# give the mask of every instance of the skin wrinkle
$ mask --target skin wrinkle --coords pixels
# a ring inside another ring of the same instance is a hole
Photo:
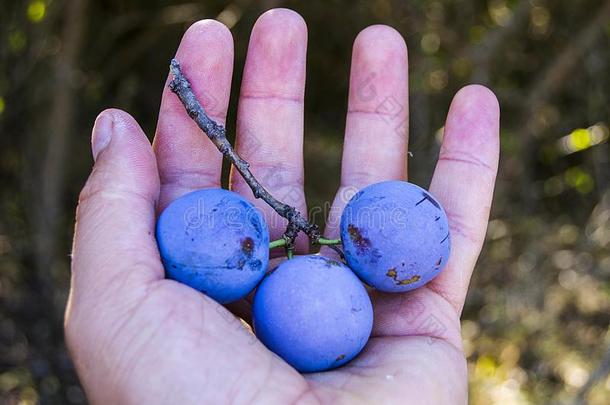
[[[149,249],[151,243],[154,243],[154,223],[145,216],[143,220],[135,222],[144,226],[129,229],[129,233],[135,235],[134,230],[140,229],[137,241],[130,245],[121,248],[121,253],[126,257],[140,258],[143,252],[146,256],[131,263],[129,275],[139,275],[138,282],[146,281],[146,273],[156,274],[156,279],[162,278],[163,272],[157,249]],[[104,229],[107,216],[99,216],[100,204],[79,205],[78,216],[84,219],[78,222],[76,229],[81,245],[86,243],[92,246],[103,246],[105,241],[100,229]],[[117,273],[116,263],[112,263],[117,257],[100,255],[96,259],[101,267],[107,267],[109,274]],[[89,253],[82,249],[73,254],[73,268],[86,267],[87,259],[82,255]],[[93,273],[86,271],[82,272],[74,271],[75,282],[82,277],[84,281],[96,277]],[[110,285],[118,279],[109,278]],[[109,210],[108,204],[103,204],[104,209]],[[149,269],[159,269],[153,273]],[[115,205],[115,210],[120,207]],[[140,272],[136,269],[144,269]],[[97,284],[92,284],[98,288]],[[101,196],[98,192],[97,197]],[[139,264],[140,260],[144,263]]]
[[[168,401],[162,403],[175,402],[176,398],[180,398],[182,396],[186,394],[177,388],[175,391],[177,395],[168,398]],[[205,324],[204,319],[205,319],[203,315],[201,315],[201,319],[197,321],[197,324],[202,326],[199,327],[201,335],[205,337]],[[190,354],[185,350],[181,350],[178,357],[181,358]],[[194,392],[186,395],[193,396],[197,396],[196,392]],[[201,314],[203,314],[206,312],[205,309],[202,309]],[[202,344],[206,344],[205,342],[205,338],[202,342]],[[209,342],[209,337],[207,339]]]
[[[456,310],[459,315],[462,309],[462,305],[460,304],[460,300],[455,298],[451,296],[451,294],[439,288],[436,283],[428,283],[425,287],[435,294],[442,298],[444,300]]]
[[[320,398],[315,390],[311,388],[311,384],[309,382],[302,391],[296,396],[294,400],[290,402],[290,404],[297,405],[309,405],[313,402],[305,402],[305,396],[312,396],[314,401],[316,401],[315,404],[322,404],[324,403]]]
[[[98,197],[103,200],[105,196],[108,200],[123,200],[128,201],[134,196],[148,204],[149,203],[154,204],[157,202],[158,190],[158,182],[154,183],[153,187],[145,187],[151,191],[147,192],[141,191],[140,182],[135,180],[129,184],[113,183],[109,184],[116,172],[124,170],[132,170],[126,166],[118,166],[102,169],[98,168],[93,170],[88,180],[80,193],[78,198],[77,207],[87,206],[90,199]],[[99,158],[103,158],[103,151]]]
[[[445,212],[449,221],[449,227],[451,231],[450,235],[452,239],[453,238],[460,236],[464,238],[470,242],[475,246],[479,246],[483,244],[484,238],[479,234],[477,225],[468,225],[463,221],[459,215],[445,208]]]
[[[140,355],[155,339],[160,332],[166,328],[166,322],[172,320],[177,312],[174,307],[170,307],[168,312],[150,334],[146,333],[140,334],[134,334],[133,338],[125,344],[125,349],[121,357],[124,363],[123,369],[119,368],[115,368],[112,370],[112,374],[117,382],[116,384],[119,385],[125,381],[129,381],[128,375],[138,369],[138,365],[143,357]],[[134,344],[137,342],[137,337],[141,337],[142,335],[146,336],[144,340],[138,344]],[[127,393],[128,397],[131,394],[128,388],[121,391]],[[126,375],[122,376],[121,370]],[[134,313],[137,312],[137,308],[135,308]],[[145,305],[143,301],[141,305]]]
[[[104,359],[107,357],[104,355],[107,351],[112,353],[111,349],[116,338],[124,330],[124,326],[129,323],[129,318],[125,317],[121,322],[115,325],[114,332],[110,331],[110,336],[105,339],[100,339],[99,334],[95,338],[102,340],[102,342],[97,349],[95,357],[99,359]],[[66,334],[68,342],[73,342],[77,340],[77,337],[71,331],[77,328],[78,324],[74,324],[73,317],[69,321],[66,330]],[[109,371],[115,369],[114,364],[106,364],[104,368]],[[110,379],[110,387],[116,386],[116,383],[113,382],[113,378]],[[98,368],[100,367],[99,361],[95,366]],[[120,373],[113,373],[109,374],[113,376]],[[134,335],[131,339],[135,339],[138,335]],[[76,363],[78,370],[79,363]],[[81,365],[81,368],[88,368]],[[120,393],[122,391],[118,390],[116,391]],[[111,390],[106,393],[112,392]],[[106,310],[103,307],[102,310]],[[129,346],[125,347],[129,349]],[[76,326],[69,326],[74,325]]]
[[[263,375],[262,380],[250,397],[250,400],[242,403],[253,404],[259,402],[255,400],[261,395],[261,393],[266,382],[268,382],[271,375],[271,371],[273,367],[273,363],[271,358],[268,358],[267,365],[264,370],[266,370]],[[234,404],[238,403],[234,400],[239,396],[239,392],[242,388],[241,380],[250,378],[250,374],[249,370],[240,372],[240,373],[234,381],[233,388],[227,395],[227,403]]]
[[[135,254],[143,251],[135,246],[131,248],[127,248],[120,252],[121,256],[129,257],[131,253],[135,259],[121,273],[121,277],[111,277],[102,288],[93,283],[89,288],[84,295],[96,293],[103,298],[107,294],[107,298],[111,298],[112,294],[124,290],[128,292],[135,287],[139,288],[144,287],[148,288],[150,284],[163,280],[164,274],[164,270],[161,264],[158,252],[154,251],[147,254],[145,258],[138,254]],[[95,278],[94,274],[75,272],[74,277]],[[109,259],[107,264],[100,263],[100,271],[104,271],[104,268],[112,269],[114,265]]]
[[[106,222],[110,216],[106,215],[103,216],[99,214],[100,210],[104,209],[109,212],[114,211],[119,211],[121,208],[121,204],[115,204],[119,202],[127,203],[128,200],[120,199],[114,200],[106,200],[103,204],[81,205],[77,211],[80,218],[76,230],[80,236],[79,240],[95,243],[95,241],[104,241],[104,234],[98,231],[106,226]],[[143,215],[139,223],[141,227],[130,228],[129,233],[131,234],[135,229],[142,230],[141,235],[151,237],[143,240],[151,240],[154,233],[154,219],[151,219],[149,215]],[[76,252],[73,257],[73,260],[77,265],[81,255]],[[154,249],[146,249],[147,252],[157,252],[156,246]],[[153,212],[153,206],[145,211]],[[103,193],[97,193],[96,196],[99,197]]]
[[[338,193],[340,196],[341,191],[353,189],[357,191],[375,182],[390,179],[387,175],[380,174],[368,172],[351,172],[347,175],[343,176],[344,177],[343,182],[340,186]],[[349,199],[344,201],[345,203],[349,202]]]
[[[172,322],[177,324],[181,323],[176,320],[176,315],[180,315],[183,311],[178,311],[174,305],[171,305],[168,311],[159,323],[159,327],[155,328],[150,334],[144,334],[147,336],[143,342],[139,345],[140,347],[139,351],[142,353],[147,346],[152,346],[155,340],[156,335],[164,329],[168,329],[168,325],[171,325]],[[131,363],[127,360],[125,367],[132,371],[137,370],[141,367],[138,366],[143,356],[130,356],[135,359]],[[162,281],[157,284],[158,288],[166,288],[167,284]],[[133,346],[133,341],[132,341],[125,345],[131,349]],[[138,309],[142,308],[146,302],[142,302]]]
[[[374,388],[372,378],[381,378],[385,375],[390,374],[394,376],[393,385],[394,390],[400,390],[401,385],[396,385],[398,381],[403,381],[402,385],[407,391],[399,394],[400,400],[404,401],[404,394],[408,392],[412,393],[414,391],[408,391],[408,387],[413,381],[417,381],[420,374],[426,374],[422,367],[428,366],[429,374],[436,377],[438,371],[432,368],[436,362],[432,361],[422,363],[418,355],[398,356],[402,351],[396,350],[393,360],[380,364],[358,364],[358,366],[353,366],[349,365],[344,368],[345,372],[349,372],[350,376],[346,377],[338,384],[332,381],[332,385],[336,390],[337,387],[360,386],[366,381],[369,385],[367,393],[373,392],[376,394],[381,391]],[[443,348],[443,352],[448,348],[450,357],[457,355],[461,364],[457,365],[459,369],[465,369],[466,361],[461,351],[443,340],[436,341],[432,343],[428,342],[428,337],[423,338],[417,337],[412,338],[408,338],[410,343],[416,342],[424,348],[432,347]],[[437,398],[430,403],[453,403],[456,396],[450,396],[453,401],[441,401]],[[378,395],[372,398],[368,397],[367,403],[376,402],[380,401]],[[389,337],[390,340],[399,341],[405,339],[405,337]],[[413,366],[414,359],[416,362],[415,367],[405,368],[408,365]],[[422,388],[420,383],[417,393]],[[435,394],[439,395],[440,391],[436,391]],[[417,402],[416,397],[412,396],[413,399]],[[351,371],[356,367],[357,371]],[[379,350],[377,345],[375,350]],[[436,356],[439,357],[438,350]]]
[[[124,269],[118,269],[110,262],[105,266],[100,266],[100,271],[122,271],[120,277],[112,277],[102,285],[88,282],[97,278],[96,274],[85,272],[75,272],[74,276],[74,282],[88,286],[80,290],[77,297],[91,295],[97,295],[103,303],[103,298],[111,299],[115,294],[123,292],[127,292],[131,293],[132,289],[141,287],[162,280],[164,276],[164,270],[158,258],[158,252],[146,252],[151,259],[141,259],[129,265],[129,267]],[[122,256],[129,256],[129,250],[116,253]],[[80,263],[75,267],[81,267]],[[138,250],[139,254],[143,250]],[[103,305],[98,306],[103,309]],[[93,308],[97,307],[94,304]]]
[[[371,116],[371,120],[372,119],[383,117],[395,118],[396,113],[387,111],[383,111],[379,110],[379,106],[375,106],[375,109],[373,110],[365,108],[360,108],[362,109],[354,108],[347,111],[348,115],[356,115]],[[385,123],[386,121],[381,120]]]
[[[209,188],[220,188],[220,182],[217,176],[210,174],[207,170],[195,167],[187,168],[176,167],[171,169],[166,168],[160,178],[161,186],[170,187],[186,190]]]
[[[273,93],[275,94],[255,93],[250,93],[248,94],[240,94],[240,100],[252,101],[273,102],[273,101],[282,102],[293,102],[299,106],[304,103],[304,95],[296,95]]]
[[[320,387],[318,386],[310,391],[319,404],[343,404],[343,403],[352,405],[358,403],[367,403],[357,399],[359,399],[356,392],[348,388],[348,383],[352,380],[354,376],[346,375],[342,383],[341,383],[334,389],[328,389],[325,387]],[[312,381],[307,382],[311,385],[316,384]],[[327,396],[322,400],[322,393],[323,393]],[[344,396],[340,397],[339,392]]]
[[[277,359],[273,354],[269,352],[265,352],[264,358],[269,361],[269,366],[270,367],[266,368],[268,374],[270,375],[273,368],[276,364],[272,363]],[[210,298],[205,297],[205,301],[211,304],[209,307],[214,306],[218,307],[213,312],[214,315],[218,315],[221,308],[214,302]],[[220,344],[226,343],[225,339],[221,335],[219,336],[216,332],[212,338],[215,339]],[[232,321],[229,322],[231,329],[235,329],[235,323],[240,321],[232,316],[228,311],[226,315],[232,317]],[[262,383],[254,384],[257,387],[257,391],[260,391],[260,387],[264,386],[264,381],[270,380],[266,376]],[[244,384],[234,383],[235,389],[244,389]],[[247,373],[250,381],[252,377],[251,372],[252,367],[249,367]],[[229,392],[226,398],[233,398],[236,394],[232,396]],[[261,345],[258,341],[254,343],[259,346]],[[237,402],[240,403],[254,403],[252,402]],[[235,403],[235,401],[231,399],[230,403]],[[209,342],[204,345],[206,346],[210,346]],[[245,372],[241,372],[240,375],[245,375]],[[223,314],[224,321],[227,321]],[[243,334],[239,336],[244,336]],[[228,401],[223,401],[224,403]],[[247,337],[250,339],[250,336]],[[274,383],[277,384],[277,381]]]
[[[117,187],[113,189],[109,189],[98,186],[85,187],[85,188],[81,194],[78,201],[80,212],[90,210],[89,201],[93,199],[96,199],[100,201],[131,201],[132,198],[143,200],[147,204],[156,204],[156,198],[152,198],[144,193],[139,192],[129,188],[121,188]]]
[[[452,332],[456,329],[459,330],[459,317],[455,311],[455,307],[447,297],[432,288],[430,282],[426,286],[431,294],[424,296],[424,291],[416,291],[406,300],[390,306],[388,297],[371,297],[377,301],[376,319],[371,337],[430,336],[445,340],[457,348],[461,348],[461,334]],[[447,336],[433,335],[426,331],[427,320],[431,318],[438,319],[442,326]],[[413,317],[412,311],[414,301],[425,301],[425,311]],[[437,303],[438,299],[447,306],[442,306]]]
[[[165,329],[172,329],[171,324],[173,323],[179,326],[184,323],[177,319],[176,320],[176,315],[184,315],[184,311],[179,311],[175,308],[177,304],[181,309],[185,304],[184,300],[182,302],[174,300],[172,304],[169,307],[169,311],[161,322],[159,322],[161,327]],[[209,340],[211,338],[205,335],[205,329],[203,320],[205,317],[204,315],[208,310],[209,305],[202,305],[202,310],[197,310],[186,312],[193,314],[197,314],[197,318],[201,318],[201,322],[197,322],[198,328],[201,331],[200,336],[206,336],[205,340]],[[158,291],[169,291],[169,288],[176,287],[183,289],[184,287],[170,280],[162,280],[156,284]],[[196,301],[189,299],[189,305],[196,304],[195,306],[198,307],[206,302],[202,301]],[[146,340],[149,345],[155,341],[151,338],[155,336],[153,332],[150,338]],[[129,369],[137,370],[136,366],[139,362],[135,362]],[[138,309],[142,308],[146,302],[142,302]],[[153,291],[146,295],[151,297]],[[180,344],[174,347],[180,348]],[[127,344],[128,348],[133,345]],[[156,331],[161,331],[159,327]],[[175,340],[175,344],[179,341]],[[171,295],[169,292],[166,293]]]
[[[455,162],[473,165],[477,168],[481,168],[485,170],[490,174],[495,177],[495,170],[491,166],[491,165],[481,159],[477,158],[475,155],[465,152],[451,151],[445,150],[441,150],[439,161]]]

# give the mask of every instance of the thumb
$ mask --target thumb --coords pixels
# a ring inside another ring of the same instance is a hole
[[[113,292],[118,288],[129,288],[135,284],[144,285],[163,277],[163,271],[154,237],[155,207],[159,192],[159,180],[155,158],[150,144],[137,122],[128,114],[119,110],[110,109],[102,112],[95,121],[92,137],[92,150],[95,162],[94,168],[79,197],[72,260],[72,299],[78,299],[79,294],[86,294],[87,298],[100,297]]]

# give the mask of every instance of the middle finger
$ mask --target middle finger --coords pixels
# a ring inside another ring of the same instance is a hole
[[[252,31],[242,82],[238,108],[236,150],[250,165],[250,169],[259,181],[274,197],[296,208],[302,213],[307,213],[303,189],[304,178],[303,159],[303,111],[307,33],[305,22],[298,13],[285,9],[276,9],[265,13],[258,19]],[[238,172],[232,168],[231,177],[231,189],[247,197],[261,210],[269,227],[272,240],[280,238],[285,230],[286,221],[274,212],[264,201],[255,199],[249,187]],[[307,248],[307,240],[302,234],[297,241],[297,252]]]

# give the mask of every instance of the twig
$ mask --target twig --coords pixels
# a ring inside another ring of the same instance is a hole
[[[226,136],[226,131],[224,127],[213,120],[208,116],[193,92],[189,81],[184,75],[177,60],[172,58],[170,69],[174,77],[169,84],[169,88],[176,94],[183,104],[188,114],[215,145],[225,158],[231,162],[239,172],[252,191],[255,197],[264,200],[279,215],[289,221],[284,236],[289,257],[293,249],[296,236],[301,231],[308,235],[312,243],[317,243],[320,238],[320,233],[317,225],[310,223],[297,209],[282,202],[273,197],[258,181],[250,171],[249,164],[236,153]]]

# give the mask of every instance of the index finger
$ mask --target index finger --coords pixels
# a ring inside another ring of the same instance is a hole
[[[153,145],[157,159],[161,185],[158,210],[161,210],[174,200],[189,192],[199,189],[220,187],[222,156],[213,144],[188,115],[184,107],[175,94],[165,85],[163,92],[156,134]],[[230,31],[222,23],[212,20],[203,20],[192,25],[184,34],[176,54],[176,58],[190,81],[193,89],[209,116],[219,123],[224,124],[229,101],[233,60],[233,41]]]

